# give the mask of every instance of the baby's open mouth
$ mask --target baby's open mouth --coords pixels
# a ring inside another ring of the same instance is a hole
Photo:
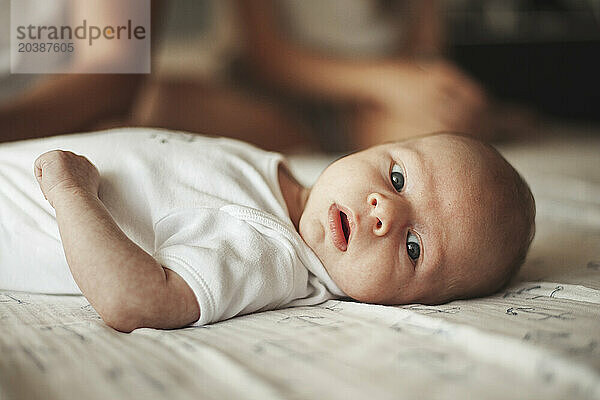
[[[352,214],[347,210],[341,211],[339,206],[333,202],[328,211],[328,226],[332,243],[336,248],[342,252],[346,252],[349,242],[349,240],[352,234],[352,230],[351,226],[353,222],[352,219]]]
[[[351,229],[349,223],[347,216],[344,212],[340,211],[340,216],[341,224],[346,244],[348,244],[348,241],[350,234]]]

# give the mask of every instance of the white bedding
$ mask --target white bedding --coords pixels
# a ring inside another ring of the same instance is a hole
[[[600,399],[600,136],[561,136],[538,143],[504,146],[501,150],[529,181],[538,205],[537,234],[528,260],[515,283],[508,290],[491,297],[433,306],[411,305],[396,307],[368,305],[344,301],[331,301],[318,306],[287,309],[240,317],[205,327],[166,331],[139,329],[130,334],[121,334],[105,326],[83,297],[38,295],[0,291],[0,400],[10,399],[203,398],[309,399],[488,398]],[[309,182],[328,158],[295,157],[291,165]]]

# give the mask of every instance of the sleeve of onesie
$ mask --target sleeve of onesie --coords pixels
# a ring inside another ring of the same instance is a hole
[[[198,326],[257,311],[272,309],[289,300],[294,281],[294,266],[291,254],[288,250],[269,235],[264,235],[246,222],[217,209],[197,208],[176,211],[160,219],[155,225],[155,259],[165,267],[172,270],[181,276],[195,293],[200,309],[200,318],[193,325]]]

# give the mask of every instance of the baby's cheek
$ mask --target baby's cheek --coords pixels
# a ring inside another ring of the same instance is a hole
[[[316,219],[308,215],[303,215],[300,221],[299,228],[299,233],[302,238],[311,248],[318,256],[318,249],[321,248],[324,240],[324,232],[323,228]]]
[[[389,294],[391,283],[387,268],[383,268],[380,263],[370,259],[368,262],[353,262],[352,267],[346,266],[346,273],[344,279],[346,289],[346,293],[355,299],[363,302],[376,303],[381,303]]]

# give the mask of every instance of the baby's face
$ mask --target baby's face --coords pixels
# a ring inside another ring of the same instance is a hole
[[[488,249],[494,237],[485,208],[494,199],[491,190],[484,191],[485,164],[473,162],[473,153],[461,142],[446,136],[433,136],[399,143],[379,145],[343,158],[330,165],[322,174],[312,189],[299,225],[300,234],[321,260],[332,279],[347,295],[360,301],[385,304],[434,303],[445,301],[444,294],[449,284],[477,278],[477,268],[472,267],[494,257]]]

